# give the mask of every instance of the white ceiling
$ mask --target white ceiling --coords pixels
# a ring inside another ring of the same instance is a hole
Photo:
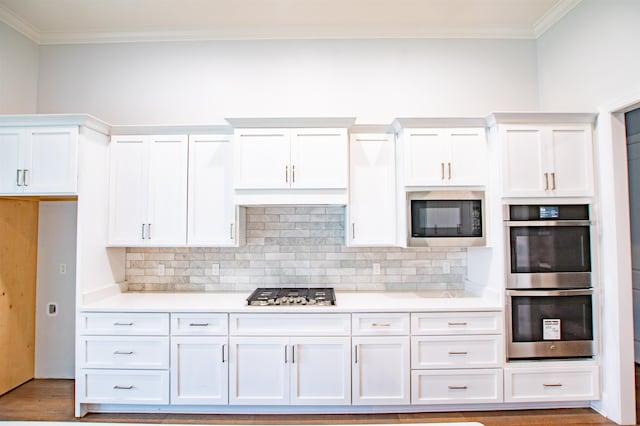
[[[240,39],[374,38],[422,38],[426,37],[465,38],[537,38],[582,0],[0,0],[0,19],[40,44],[170,40]]]

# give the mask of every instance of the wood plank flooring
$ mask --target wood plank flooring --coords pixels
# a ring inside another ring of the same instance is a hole
[[[90,414],[80,419],[74,418],[74,380],[47,380],[39,379],[30,381],[0,397],[0,421],[11,420],[117,422],[144,423],[233,424],[255,424],[276,425],[299,424],[337,424],[388,423],[469,422],[473,421],[480,422],[487,426],[508,426],[601,425],[611,425],[615,424],[589,408],[564,409],[470,412],[383,414],[301,415],[198,415],[176,414]]]

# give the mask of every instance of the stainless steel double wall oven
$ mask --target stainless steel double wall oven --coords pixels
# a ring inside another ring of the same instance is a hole
[[[506,205],[504,213],[507,254],[507,355],[509,359],[587,357],[595,355],[593,317],[592,263],[590,205],[546,204],[542,205]]]

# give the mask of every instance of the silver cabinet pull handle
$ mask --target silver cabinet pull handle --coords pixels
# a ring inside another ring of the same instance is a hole
[[[391,327],[391,323],[372,323],[371,326],[374,327]]]
[[[548,178],[549,173],[545,172],[544,174],[545,180],[545,191],[549,190],[549,182]]]
[[[230,239],[232,240],[234,239],[233,226],[234,226],[232,222],[230,225]]]
[[[354,348],[354,361],[356,365],[358,362],[358,345],[355,345]]]
[[[469,388],[465,385],[459,386],[454,385],[450,385],[449,384],[448,389],[453,390],[465,390]]]
[[[448,322],[448,325],[451,326],[465,326],[469,324],[466,322]]]
[[[209,326],[209,323],[190,323],[189,326],[192,327],[204,327]]]
[[[226,344],[223,344],[221,347],[222,359],[222,363],[225,363],[225,350]]]
[[[296,345],[292,345],[292,352],[291,359],[291,363],[295,363],[295,349]]]
[[[451,162],[449,162],[448,165],[448,179],[451,180],[452,173],[452,169]]]
[[[451,355],[466,355],[469,353],[465,351],[449,351],[448,354]]]
[[[132,351],[119,351],[117,350],[112,353],[115,355],[132,355],[135,353]]]
[[[132,385],[126,386],[116,385],[112,387],[114,388],[112,389],[123,390],[131,390],[135,387]]]
[[[150,240],[151,238],[151,224],[149,224],[151,223],[147,224],[147,239]]]
[[[145,224],[141,224],[141,239],[145,240]]]
[[[286,165],[285,168],[285,182],[288,183],[288,165]]]
[[[544,387],[560,387],[564,386],[560,383],[553,383],[549,384],[543,384]]]
[[[352,223],[352,239],[355,239],[355,223]]]
[[[556,190],[556,185],[555,172],[553,172],[551,173],[552,183],[552,188],[550,189],[555,190]]]
[[[285,345],[284,348],[284,360],[285,364],[288,363],[288,359],[287,354],[288,345]]]
[[[116,322],[112,324],[115,326],[133,326],[133,324],[132,322],[126,323],[120,322]]]
[[[444,180],[445,178],[444,164],[442,161],[441,166],[441,180]]]
[[[23,184],[26,188],[26,186],[30,186],[30,177],[28,173],[31,171],[28,169],[24,169],[23,172]]]
[[[295,165],[292,165],[292,182],[295,183]]]
[[[17,169],[16,178],[16,182],[18,187],[19,187],[23,186],[21,178],[21,175],[22,169]]]

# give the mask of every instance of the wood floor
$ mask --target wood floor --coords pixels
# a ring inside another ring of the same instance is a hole
[[[117,422],[146,423],[234,424],[254,424],[283,425],[295,423],[301,424],[329,424],[388,423],[404,423],[473,421],[480,422],[487,426],[509,426],[598,425],[615,425],[589,408],[541,410],[429,413],[395,414],[291,415],[199,415],[155,414],[90,414],[80,419],[74,418],[74,380],[32,380],[0,397],[0,421],[13,420]]]

